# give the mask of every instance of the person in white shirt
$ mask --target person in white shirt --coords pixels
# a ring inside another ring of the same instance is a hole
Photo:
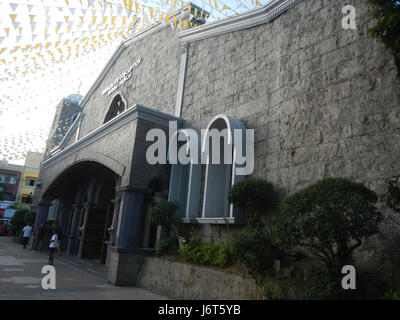
[[[54,255],[54,253],[57,247],[58,237],[57,230],[55,229],[53,229],[53,232],[50,240],[49,251],[49,259],[48,263],[49,265],[53,265]]]
[[[24,250],[25,249],[30,237],[30,235],[32,231],[32,227],[28,224],[22,229],[23,245]]]

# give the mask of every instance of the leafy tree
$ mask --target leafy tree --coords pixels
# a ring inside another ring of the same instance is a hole
[[[392,209],[395,214],[400,215],[400,175],[398,175],[391,178],[386,181],[386,191],[384,195],[383,194],[383,198],[387,206],[391,209]],[[400,225],[400,222],[390,217],[396,224]]]
[[[239,207],[246,215],[248,219],[248,223],[254,228],[261,227],[262,225],[260,217],[270,212],[278,206],[279,199],[276,191],[272,184],[262,179],[250,178],[242,181],[234,185],[229,191],[228,196],[228,200]]]
[[[163,229],[168,236],[172,228],[172,226],[180,220],[179,215],[175,212],[179,207],[178,203],[172,202],[165,201],[158,203],[151,208],[150,213],[150,219],[154,224],[161,225]]]
[[[400,75],[400,2],[397,0],[367,0],[367,2],[373,9],[372,13],[373,17],[378,20],[376,26],[369,30],[368,31],[369,34],[376,38],[378,38],[384,43],[385,47],[390,49],[394,55],[395,61],[399,73]]]
[[[17,233],[26,225],[25,218],[26,213],[30,212],[29,211],[28,209],[20,209],[16,211],[10,221],[11,225],[15,227],[17,229]]]
[[[156,243],[157,255],[174,251],[177,247],[178,239],[178,235],[181,231],[182,219],[180,214],[176,212],[179,207],[177,203],[173,202],[163,201],[153,206],[150,210],[150,221],[157,225],[161,225],[164,239],[161,240]]]
[[[274,262],[276,254],[276,250],[272,243],[268,234],[264,231],[260,230],[255,230],[247,227],[236,234],[231,243],[233,256],[244,266],[252,277],[258,282],[268,273]]]
[[[377,233],[379,224],[382,220],[382,215],[375,206],[378,199],[377,195],[362,184],[353,182],[347,179],[339,178],[326,178],[314,184],[287,197],[282,203],[279,214],[275,217],[273,227],[274,239],[281,247],[286,249],[295,245],[299,245],[309,249],[323,264],[330,273],[334,275],[340,274],[342,266],[350,263],[354,250],[361,246],[364,239]]]
[[[32,210],[30,210],[25,213],[24,220],[26,224],[30,224],[33,225],[35,223],[36,217],[36,211]]]

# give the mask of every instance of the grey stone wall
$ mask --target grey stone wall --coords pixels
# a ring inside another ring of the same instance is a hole
[[[198,299],[207,300],[234,299],[259,299],[261,298],[254,281],[249,278],[245,278],[235,274],[206,267],[172,261],[164,258],[150,257],[146,257],[143,262],[137,285],[150,291],[176,299]]]
[[[72,154],[52,165],[41,170],[41,179],[43,182],[40,192],[42,197],[46,191],[60,174],[64,172],[68,168],[74,164],[81,161],[95,161],[106,166],[122,177],[121,184],[124,185],[128,184],[130,177],[131,162],[137,123],[136,120],[118,129],[106,136],[101,138],[88,146]]]
[[[400,150],[397,146],[400,139],[400,83],[391,53],[367,34],[367,29],[373,25],[365,1],[357,0],[350,1],[303,0],[273,21],[256,27],[198,41],[192,43],[190,47],[182,117],[197,128],[204,128],[213,116],[223,113],[243,121],[247,128],[255,128],[255,168],[254,175],[271,181],[285,195],[327,176],[343,176],[365,183],[377,191],[381,190],[384,179],[400,172]],[[356,7],[357,19],[357,30],[343,30],[341,24],[342,18],[341,9],[346,3]]]
[[[124,72],[138,59],[142,58],[141,62],[133,71],[133,76],[119,90],[126,99],[129,107],[137,103],[150,107],[169,114],[174,114],[181,50],[181,46],[177,39],[174,35],[176,31],[173,31],[170,27],[166,27],[130,44],[124,51],[111,68],[99,86],[89,100],[83,107],[83,111],[87,116],[83,120],[80,133],[81,138],[103,124],[104,119],[114,94],[102,96],[102,91]]]

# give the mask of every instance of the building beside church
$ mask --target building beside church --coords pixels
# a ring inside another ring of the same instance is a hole
[[[26,206],[31,207],[33,199],[37,185],[37,181],[39,176],[40,170],[40,165],[43,159],[43,153],[34,152],[28,151],[26,155],[23,170],[22,179],[18,189],[18,194],[17,201],[18,205]]]
[[[194,227],[204,241],[219,241],[213,225],[240,225],[240,212],[228,203],[226,195],[231,186],[246,177],[238,170],[250,163],[222,164],[191,162],[185,164],[149,163],[146,154],[157,139],[150,132],[164,132],[168,146],[174,135],[179,135],[178,144],[197,141],[198,152],[209,141],[207,136],[201,136],[201,130],[226,130],[230,149],[221,152],[236,151],[241,140],[245,141],[250,128],[254,130],[254,151],[252,176],[263,178],[273,183],[284,196],[325,177],[347,177],[366,184],[375,191],[382,191],[384,179],[400,173],[400,148],[400,83],[393,57],[380,43],[366,34],[372,25],[367,5],[361,0],[351,1],[357,12],[357,30],[342,28],[342,8],[349,2],[342,0],[273,0],[263,7],[232,18],[181,31],[171,28],[171,24],[156,23],[121,43],[88,92],[79,103],[81,110],[60,143],[51,150],[42,164],[40,189],[36,196],[38,211],[36,227],[47,219],[50,205],[54,199],[58,201],[60,222],[67,236],[62,246],[63,251],[84,258],[100,259],[109,269],[109,282],[119,285],[136,285],[143,255],[151,254],[155,241],[156,231],[149,221],[149,210],[153,204],[164,199],[177,201],[184,216],[184,221]],[[252,156],[251,148],[241,150],[241,156]],[[167,150],[167,160],[171,162],[171,150]],[[171,125],[180,131],[171,134]],[[234,159],[240,156],[238,152],[232,152]],[[177,12],[190,19],[185,12]]]
[[[17,200],[18,190],[20,185],[23,174],[24,167],[20,165],[12,164],[5,162],[0,162],[0,201],[5,200],[3,201],[16,202]],[[4,213],[4,209],[3,212],[0,213]]]

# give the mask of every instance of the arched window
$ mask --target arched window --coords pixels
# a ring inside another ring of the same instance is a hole
[[[174,133],[170,140],[168,152],[168,161],[172,164],[171,171],[169,194],[168,200],[179,204],[179,212],[182,212],[183,222],[196,222],[199,212],[201,179],[200,148],[200,139],[197,133],[191,129],[180,129]]]
[[[218,115],[212,119],[208,126],[202,139],[202,158],[206,163],[206,168],[204,186],[204,192],[202,214],[201,218],[196,219],[200,223],[234,223],[240,220],[240,211],[227,201],[228,192],[232,185],[244,179],[244,176],[239,169],[245,165],[245,163],[239,165],[237,162],[239,156],[246,156],[246,129],[242,122],[224,115]]]
[[[120,94],[117,94],[113,99],[110,106],[105,118],[104,123],[108,122],[109,121],[120,114],[125,110],[125,104]]]

